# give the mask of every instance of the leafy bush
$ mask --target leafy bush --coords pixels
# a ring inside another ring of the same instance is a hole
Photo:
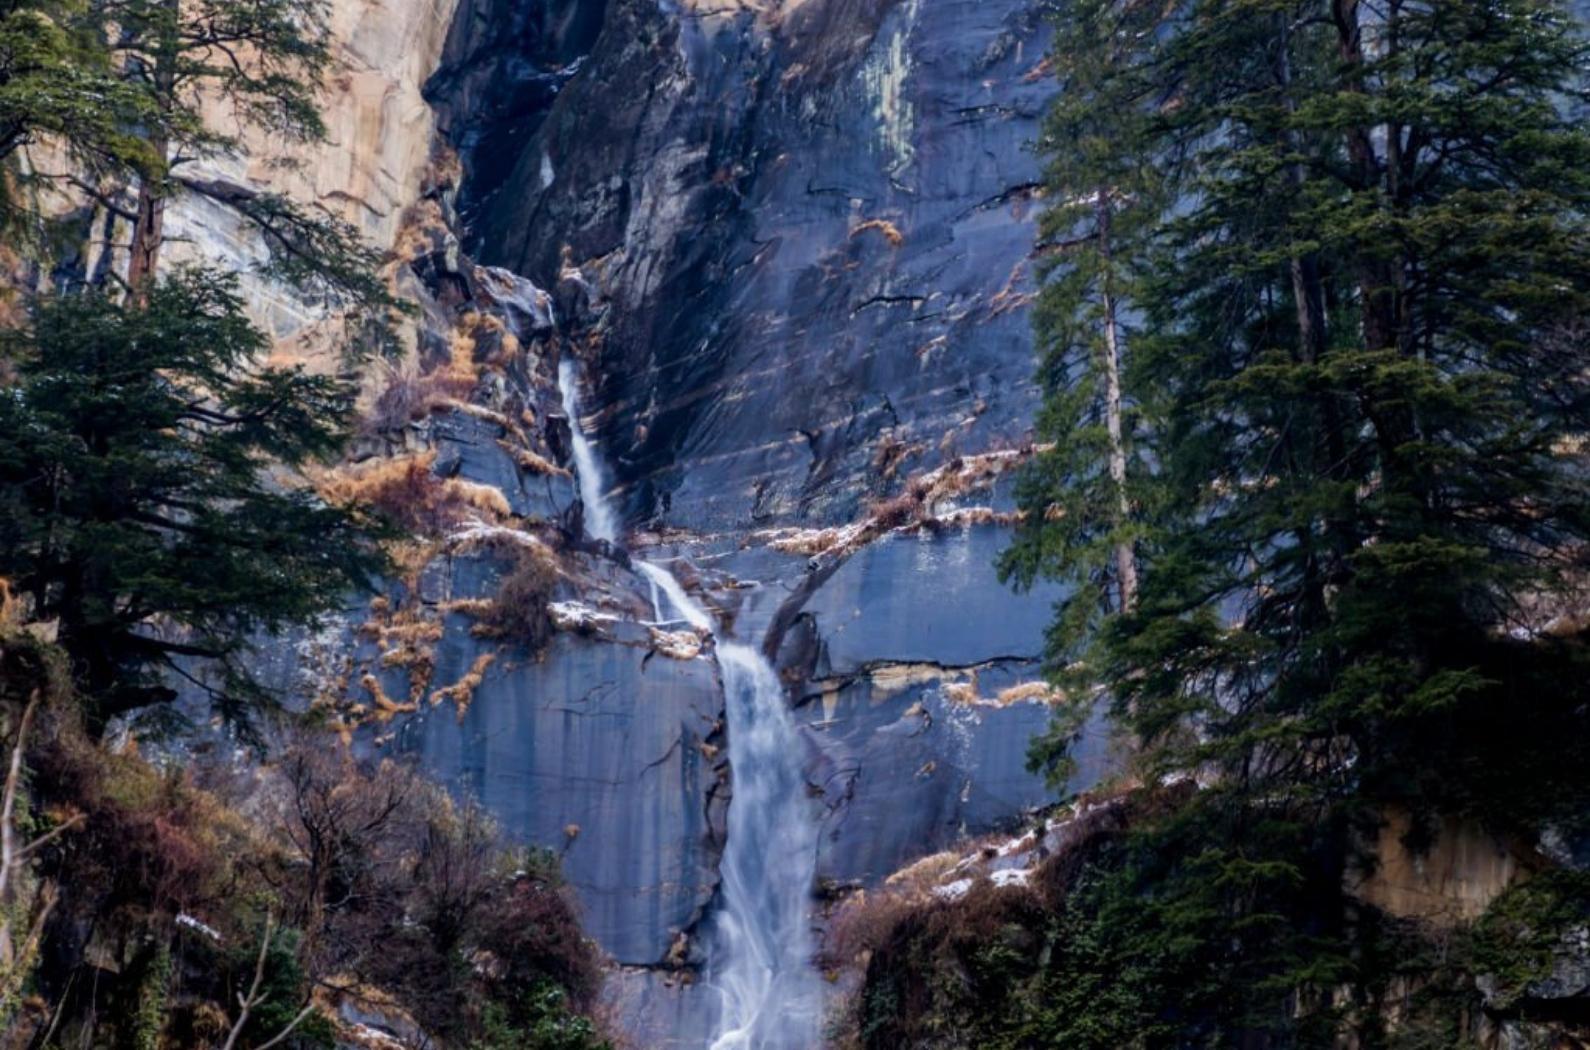
[[[470,1045],[470,1050],[611,1050],[612,1044],[601,1037],[590,1020],[569,1012],[564,992],[555,984],[543,983],[530,990],[518,1012],[523,1018],[518,1021],[513,1020],[514,1011],[499,1003],[490,1003],[484,1010],[480,1034]]]

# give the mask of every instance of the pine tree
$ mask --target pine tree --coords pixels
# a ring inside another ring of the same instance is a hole
[[[14,219],[20,210],[12,195],[38,176],[29,166],[12,164],[21,150],[46,137],[65,146],[78,170],[77,180],[107,168],[122,172],[153,160],[141,138],[129,131],[152,116],[141,93],[130,88],[114,72],[108,52],[97,38],[83,31],[69,5],[37,0],[6,0],[0,3],[0,164],[9,169],[0,185],[0,223]]]
[[[134,208],[123,216],[133,225],[126,282],[137,299],[160,272],[166,205],[178,193],[198,194],[234,209],[263,239],[272,256],[265,272],[336,309],[348,309],[357,333],[390,348],[392,311],[402,309],[378,275],[381,254],[366,244],[352,224],[298,204],[285,195],[184,175],[184,168],[198,158],[244,150],[242,137],[221,132],[206,108],[219,103],[227,121],[289,143],[318,143],[326,136],[316,97],[332,58],[324,0],[97,0],[93,14],[126,79],[155,116],[140,128],[150,159],[140,172]]]
[[[1050,668],[1081,697],[1101,689],[1141,744],[1140,771],[1150,782],[1195,773],[1206,786],[1184,812],[1118,862],[1131,898],[1157,917],[1134,943],[1123,932],[1114,949],[1163,968],[1138,1020],[1228,1041],[1244,1031],[1297,1032],[1301,986],[1331,987],[1352,961],[1339,875],[1355,831],[1387,805],[1472,816],[1527,836],[1547,821],[1584,822],[1590,783],[1560,770],[1584,767],[1585,643],[1560,617],[1585,578],[1590,519],[1583,437],[1590,425],[1590,374],[1584,367],[1590,305],[1590,138],[1579,124],[1587,60],[1581,25],[1555,0],[1171,0],[1075,0],[1062,10],[1056,53],[1063,93],[1045,133],[1057,229],[1073,230],[1078,202],[1151,169],[1159,191],[1115,194],[1137,213],[1111,227],[1110,262],[1129,269],[1116,315],[1131,318],[1124,384],[1135,470],[1126,524],[1140,572],[1135,604],[1110,599],[1106,550],[1123,532],[1121,508],[1110,501],[1090,344],[1101,330],[1101,243],[1060,259],[1039,311],[1047,435],[1059,444],[1038,458],[1021,491],[1026,522],[1004,568],[1021,585],[1047,575],[1071,585],[1051,635]],[[1033,750],[1037,765],[1060,769],[1073,723],[1065,718]]]
[[[337,607],[382,564],[371,540],[382,532],[353,508],[327,506],[293,475],[294,469],[338,452],[351,416],[353,391],[344,380],[258,364],[267,341],[244,317],[233,279],[187,270],[152,287],[141,307],[92,293],[46,302],[30,331],[12,336],[5,363],[16,372],[0,403],[0,572],[32,601],[34,619],[54,621],[96,722],[174,697],[173,676],[189,679],[213,696],[221,711],[246,728],[251,714],[273,699],[244,667],[250,638],[308,622]]]
[[[1153,23],[1153,15],[1134,8],[1123,9],[1124,25],[1106,25],[1103,6],[1078,5],[1050,48],[1056,74],[1069,87],[1050,107],[1043,130],[1046,191],[1056,202],[1042,215],[1039,244],[1042,285],[1034,322],[1041,356],[1037,377],[1046,398],[1035,428],[1042,449],[1020,483],[1018,497],[1044,526],[1022,530],[1001,561],[1001,575],[1029,583],[1039,575],[1065,579],[1075,588],[1050,634],[1050,671],[1058,680],[1086,691],[1090,683],[1065,671],[1080,655],[1104,616],[1133,608],[1138,588],[1136,533],[1143,508],[1152,503],[1153,479],[1137,452],[1137,407],[1124,397],[1124,379],[1135,329],[1130,312],[1142,271],[1144,240],[1163,207],[1163,183],[1142,145],[1146,124],[1139,97],[1145,88],[1123,48],[1137,30]],[[1058,758],[1085,721],[1085,706],[1073,704],[1038,747],[1056,758],[1052,772],[1063,782],[1068,764]]]

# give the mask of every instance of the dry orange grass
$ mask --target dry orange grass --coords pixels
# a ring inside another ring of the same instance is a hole
[[[456,478],[440,479],[432,471],[437,452],[432,451],[369,461],[323,472],[315,479],[317,491],[329,502],[342,504],[355,503],[371,506],[412,532],[437,535],[472,519],[494,522],[511,517],[512,510],[504,494],[494,487]]]
[[[872,219],[860,223],[850,230],[850,237],[854,238],[870,231],[876,231],[882,235],[891,247],[898,248],[903,245],[905,237],[894,223],[886,220],[878,219]]]
[[[446,700],[455,704],[459,720],[463,719],[472,701],[474,693],[483,680],[485,672],[497,657],[496,652],[486,652],[477,657],[467,672],[454,684],[434,691],[429,698],[433,707]]]
[[[997,695],[997,702],[1002,706],[1025,702],[1054,703],[1064,698],[1061,692],[1045,682],[1026,682],[1006,688]]]

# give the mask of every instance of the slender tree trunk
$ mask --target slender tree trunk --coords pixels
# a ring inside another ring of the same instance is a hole
[[[1116,493],[1119,525],[1124,526],[1130,519],[1130,504],[1127,486],[1127,457],[1123,433],[1122,389],[1120,375],[1120,347],[1118,309],[1112,280],[1113,272],[1111,233],[1112,207],[1107,189],[1099,188],[1095,204],[1099,249],[1103,265],[1101,292],[1104,315],[1105,354],[1103,363],[1105,382],[1105,410],[1109,447],[1108,468]],[[1138,588],[1138,571],[1132,542],[1122,539],[1115,547],[1121,611],[1129,611],[1135,606]]]
[[[1293,252],[1288,260],[1298,332],[1297,359],[1306,364],[1318,364],[1328,351],[1328,327],[1324,278],[1317,252]],[[1303,587],[1311,614],[1322,619],[1327,613],[1327,585],[1332,581],[1340,583],[1346,574],[1348,561],[1357,544],[1351,523],[1329,516],[1323,523],[1328,544],[1320,556],[1310,555],[1305,564]],[[1340,410],[1329,391],[1318,396],[1318,421],[1324,446],[1325,462],[1318,465],[1317,444],[1303,449],[1300,467],[1340,481],[1348,469],[1346,438]],[[1286,11],[1276,16],[1278,65],[1277,76],[1288,115],[1296,113],[1291,57],[1292,37]],[[1303,144],[1296,128],[1287,128],[1283,144],[1291,159],[1287,166],[1287,181],[1294,195],[1301,200],[1308,179],[1302,163]],[[1312,528],[1300,528],[1295,536],[1301,548],[1310,550],[1316,545]]]
[[[1365,350],[1406,352],[1412,348],[1403,333],[1404,312],[1402,300],[1404,261],[1384,263],[1359,250],[1355,275],[1360,301]],[[1405,404],[1388,404],[1367,391],[1363,409],[1373,428],[1380,456],[1384,487],[1410,494],[1427,510],[1433,498],[1424,471],[1417,462],[1409,462],[1406,448],[1416,437],[1419,429],[1413,409]],[[1346,146],[1355,178],[1354,193],[1375,195],[1384,207],[1396,206],[1389,162],[1383,165],[1374,145],[1374,130],[1367,125],[1346,128]],[[1363,39],[1363,0],[1333,0],[1333,18],[1338,34],[1338,55],[1343,67],[1343,88],[1362,95],[1368,91],[1364,72],[1367,62]],[[1400,155],[1395,158],[1399,167],[1405,162]]]
[[[45,924],[57,902],[57,887],[47,880],[40,885],[32,903],[28,929],[21,944],[16,944],[14,923],[22,918],[12,907],[12,876],[30,854],[77,826],[83,818],[77,815],[28,843],[19,844],[14,823],[29,735],[42,699],[38,689],[33,689],[18,720],[0,800],[0,1001],[12,996],[25,979],[28,962],[35,955]]]
[[[144,172],[139,181],[139,191],[128,268],[127,281],[134,305],[141,305],[146,301],[149,286],[158,274],[159,259],[164,237],[164,218],[168,192],[168,174],[171,160],[168,119],[175,109],[177,88],[176,65],[179,52],[180,0],[166,0],[163,13],[167,17],[154,50],[152,77],[155,99],[160,112],[161,125],[149,136],[150,152],[158,163],[155,170]]]
[[[0,905],[6,904],[9,898],[11,872],[17,863],[18,850],[14,827],[14,817],[28,735],[40,701],[38,690],[34,689],[18,721],[15,740],[11,751],[3,793],[0,797]],[[9,920],[3,923],[4,934],[9,934]],[[9,935],[4,940],[9,944]]]
[[[157,273],[160,253],[163,242],[163,228],[166,199],[163,173],[145,173],[140,181],[127,276],[127,282],[135,303],[142,304],[146,299],[149,284]],[[167,147],[163,138],[151,144],[164,160]]]
[[[1390,267],[1359,254],[1357,272],[1365,347],[1372,351],[1397,346],[1395,279]],[[1333,0],[1333,20],[1337,29],[1339,57],[1343,66],[1343,87],[1359,95],[1366,92],[1363,74],[1365,63],[1361,17],[1362,0]],[[1356,178],[1356,192],[1379,194],[1382,189],[1382,166],[1374,145],[1373,130],[1365,125],[1346,128],[1347,153]]]
[[[1298,325],[1300,359],[1307,363],[1317,363],[1324,355],[1326,348],[1326,321],[1323,283],[1317,253],[1294,253],[1289,261]],[[1277,73],[1288,114],[1295,113],[1296,101],[1291,92],[1292,83],[1289,29],[1284,12],[1278,15],[1278,60]],[[1294,192],[1300,196],[1306,185],[1306,176],[1299,156],[1303,150],[1296,129],[1288,129],[1285,135],[1285,147],[1293,158],[1287,166],[1288,181]]]

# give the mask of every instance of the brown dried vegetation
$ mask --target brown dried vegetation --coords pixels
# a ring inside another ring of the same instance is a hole
[[[439,478],[432,470],[437,454],[433,451],[368,461],[323,472],[317,479],[317,489],[329,502],[367,504],[409,532],[425,535],[443,534],[471,520],[499,521],[511,516],[511,507],[499,489],[457,478]]]
[[[477,633],[522,644],[534,654],[540,654],[551,639],[553,628],[549,608],[558,579],[558,573],[549,551],[522,548],[514,552],[511,566],[488,605],[477,613]]]
[[[13,870],[4,904],[25,913],[46,900],[44,949],[23,957],[31,995],[8,1017],[7,1037],[62,1045],[215,1046],[244,1024],[237,1002],[255,972],[270,978],[245,999],[282,1017],[302,1013],[307,1046],[354,1039],[355,1031],[338,1031],[335,1003],[350,997],[388,1016],[408,1015],[423,1029],[428,1045],[467,1045],[481,1036],[482,1004],[497,1003],[512,1012],[548,981],[565,989],[577,1010],[591,1008],[602,966],[548,850],[528,855],[506,849],[490,821],[407,766],[359,763],[323,735],[292,737],[275,765],[240,766],[201,747],[180,762],[154,766],[129,745],[116,750],[85,733],[57,652],[25,634],[0,632],[0,718],[16,740],[18,702],[31,696],[38,706],[25,745],[29,783],[14,820],[30,839],[59,828]],[[275,1030],[255,1027],[239,1045],[261,1045]],[[279,931],[261,945],[261,928]]]
[[[875,231],[882,235],[889,245],[894,248],[899,248],[904,244],[905,238],[903,234],[893,222],[881,219],[872,219],[860,223],[853,227],[850,233],[851,239],[870,231]]]

